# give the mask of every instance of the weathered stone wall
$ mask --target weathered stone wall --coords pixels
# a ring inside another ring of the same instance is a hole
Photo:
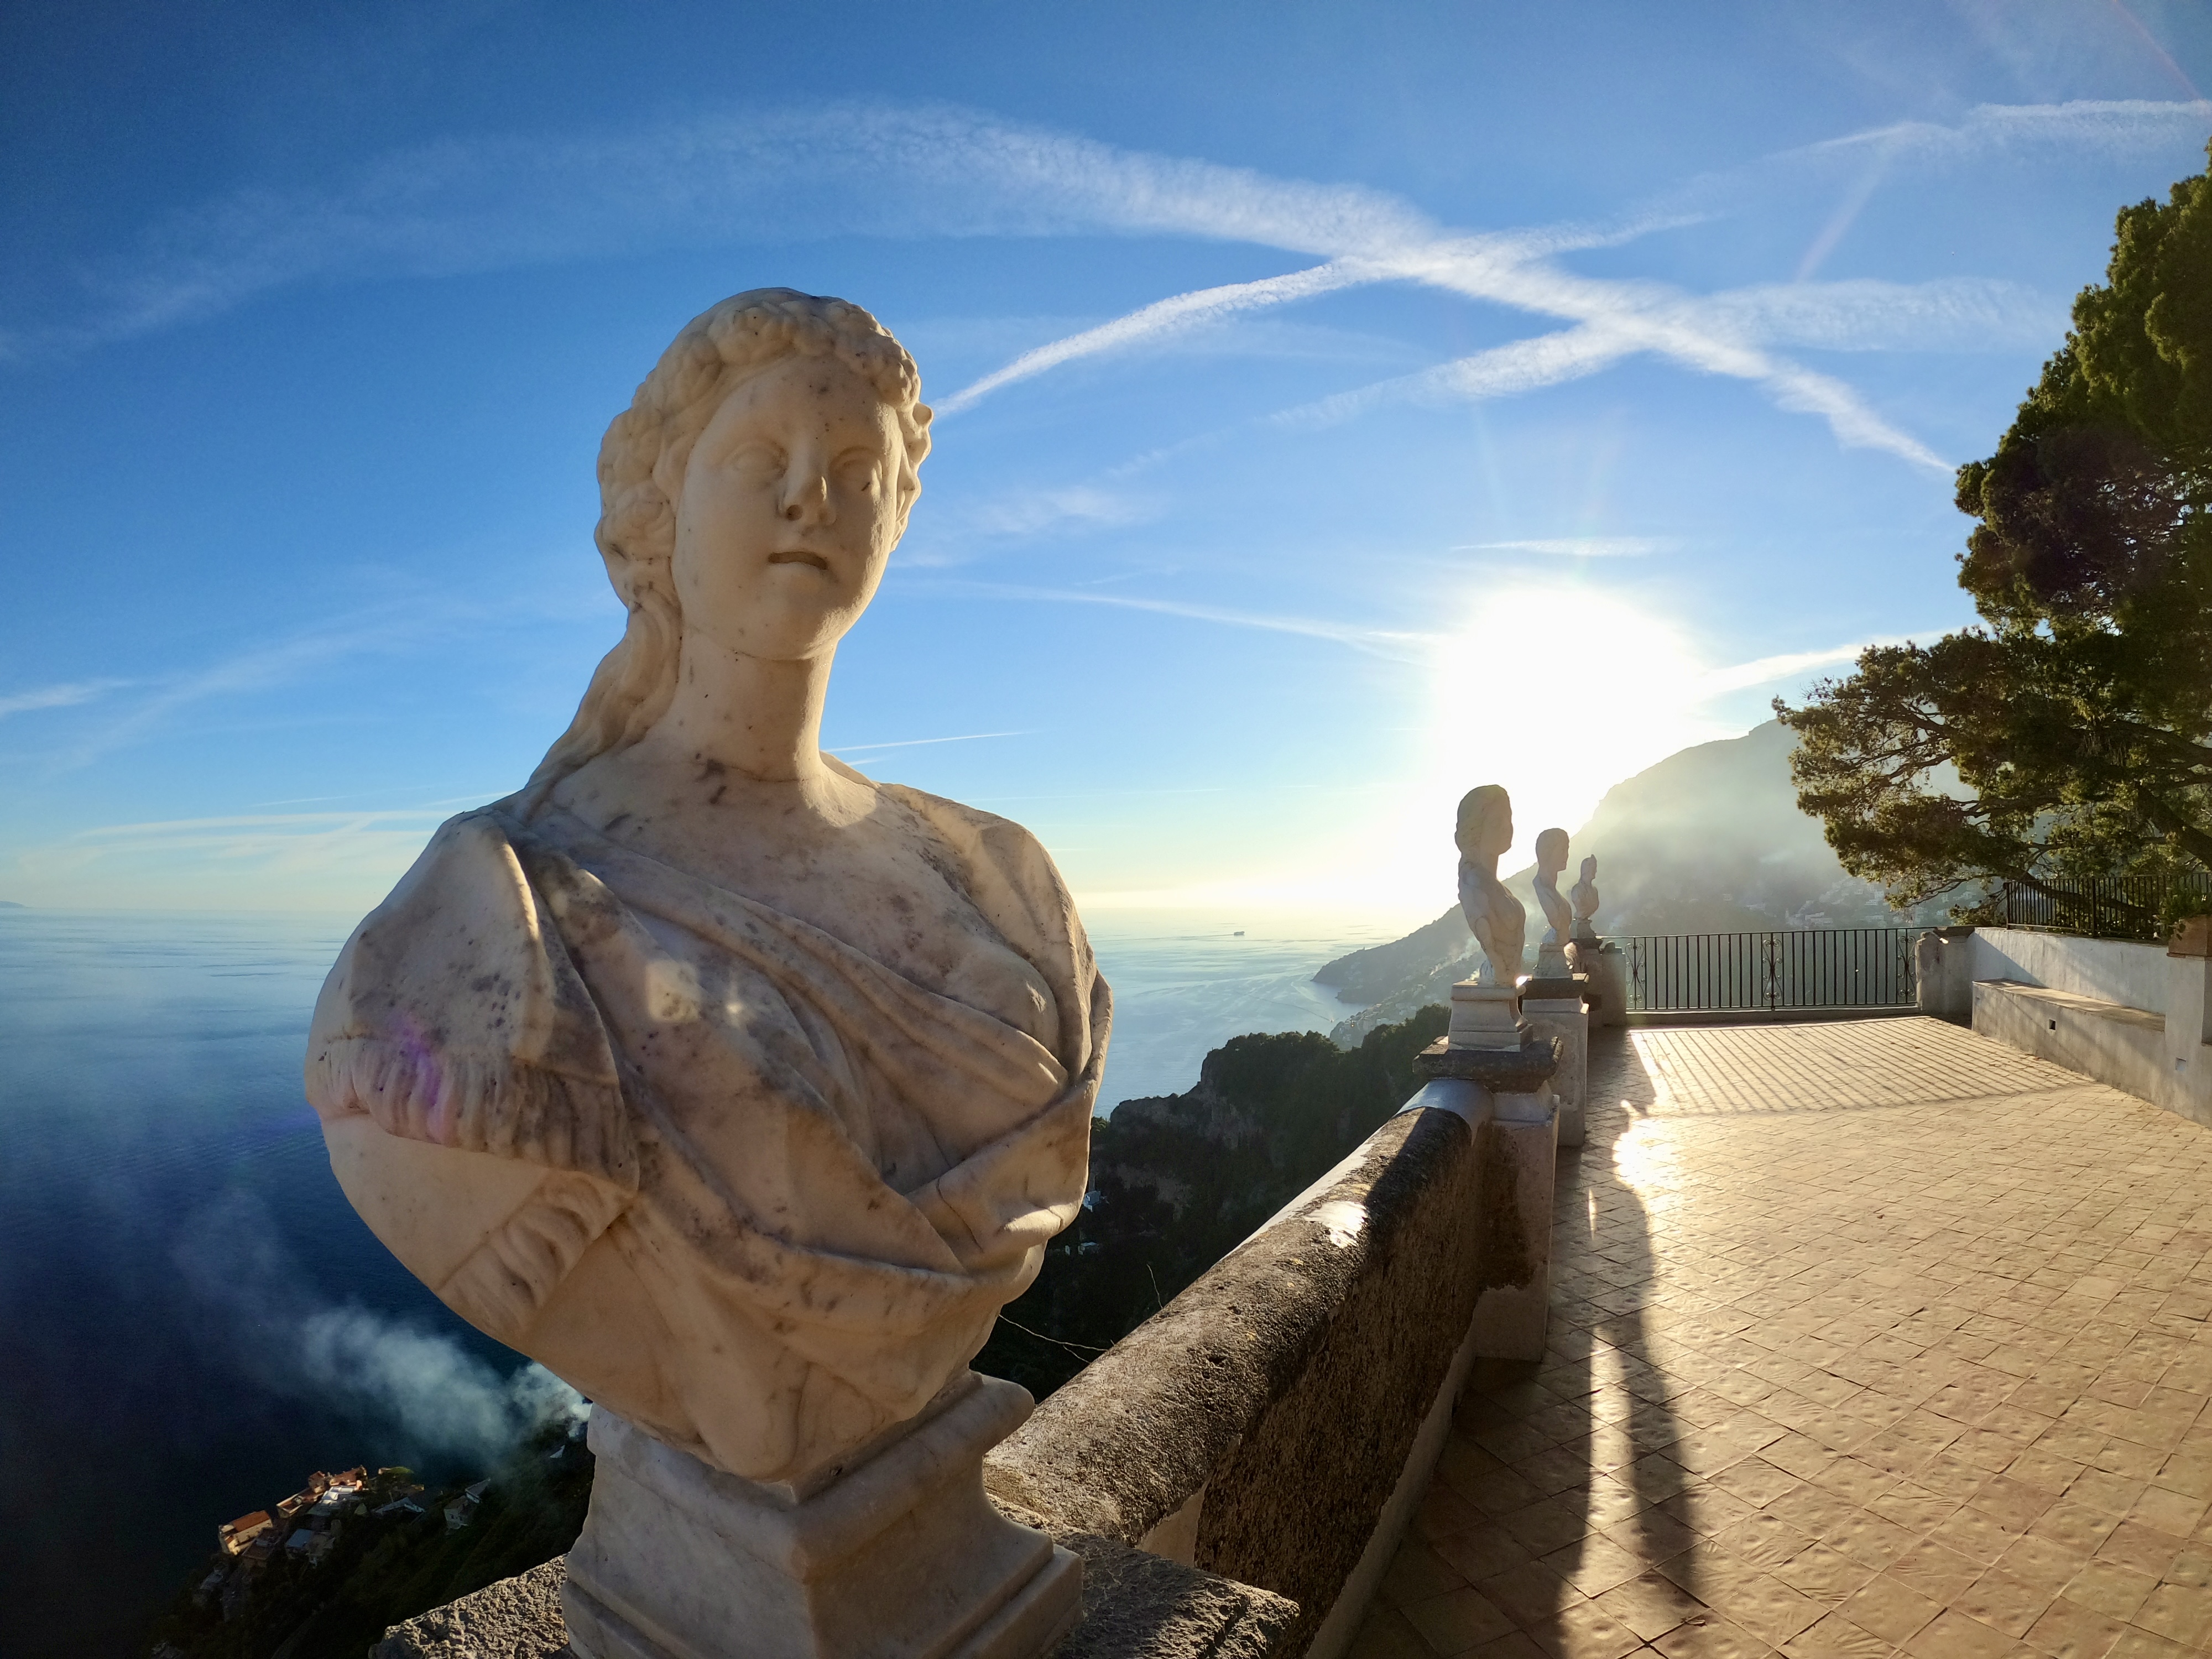
[[[2166,1012],[2168,993],[2167,954],[2164,945],[2020,929],[1986,927],[1976,928],[1972,936],[1971,981],[2014,981],[2161,1014]]]
[[[1528,1151],[1481,1113],[1421,1106],[1468,1085],[1431,1085],[1437,1091],[1380,1128],[1352,1158],[1039,1407],[1029,1423],[986,1458],[986,1483],[995,1494],[1068,1525],[1133,1544],[1176,1539],[1200,1569],[1290,1598],[1300,1611],[1272,1651],[1303,1653],[1359,1562],[1460,1350],[1484,1289],[1527,1285],[1541,1297],[1550,1214],[1521,1216],[1516,1164]]]

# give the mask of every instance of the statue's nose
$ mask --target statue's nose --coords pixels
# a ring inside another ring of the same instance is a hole
[[[797,522],[810,516],[818,522],[827,522],[830,512],[828,502],[829,494],[826,477],[817,471],[803,477],[786,489],[783,515],[787,520]]]

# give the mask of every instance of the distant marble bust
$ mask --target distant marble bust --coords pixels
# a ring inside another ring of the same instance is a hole
[[[1558,880],[1565,869],[1570,850],[1570,837],[1565,829],[1554,828],[1540,832],[1535,843],[1537,871],[1532,885],[1545,915],[1548,927],[1542,943],[1553,945],[1564,943],[1571,930],[1571,914],[1568,901],[1559,893]]]
[[[316,1007],[306,1077],[341,1185],[376,1234],[456,1312],[657,1437],[729,1473],[759,1481],[802,1481],[920,1411],[963,1370],[1080,1205],[1111,1005],[1070,896],[1043,848],[1018,824],[910,788],[875,782],[819,750],[819,726],[835,648],[873,595],[917,495],[930,418],[912,358],[866,312],[843,301],[767,289],[727,299],[686,326],[605,435],[597,544],[629,617],[568,727],[521,792],[451,820],[345,946]]]
[[[1455,839],[1460,853],[1458,890],[1463,914],[1486,957],[1477,979],[1483,986],[1512,988],[1520,975],[1525,949],[1526,908],[1497,879],[1497,862],[1511,847],[1514,834],[1509,794],[1502,787],[1491,785],[1471,790],[1458,805]]]
[[[1570,848],[1570,838],[1565,830],[1554,827],[1540,832],[1535,841],[1536,872],[1531,885],[1548,925],[1540,944],[1535,975],[1540,978],[1561,978],[1571,971],[1565,945],[1571,928],[1571,912],[1567,900],[1559,892],[1558,883],[1566,866]]]
[[[1594,941],[1597,937],[1594,929],[1594,917],[1601,902],[1596,879],[1598,862],[1596,855],[1589,855],[1583,860],[1580,868],[1580,878],[1569,894],[1573,909],[1573,939],[1579,941]]]

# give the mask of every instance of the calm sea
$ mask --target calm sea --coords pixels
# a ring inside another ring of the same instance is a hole
[[[482,1466],[560,1385],[447,1314],[366,1231],[336,1188],[299,1080],[304,1034],[316,992],[353,920],[0,912],[0,1656],[131,1655],[140,1632],[212,1547],[216,1525],[293,1491],[311,1469],[403,1462],[438,1478]],[[1092,917],[1091,932],[1117,1001],[1105,1097],[1109,1102],[1188,1088],[1207,1049],[1242,1031],[1324,1029],[1350,1011],[1309,981],[1321,962],[1395,931],[1282,923],[1262,917],[1120,912]]]

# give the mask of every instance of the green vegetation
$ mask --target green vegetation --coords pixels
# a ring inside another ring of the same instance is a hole
[[[580,1528],[590,1493],[592,1458],[558,1421],[528,1437],[495,1472],[469,1527],[448,1531],[443,1507],[462,1495],[460,1486],[417,1495],[423,1515],[380,1521],[369,1515],[347,1518],[329,1555],[318,1565],[279,1550],[228,1622],[217,1605],[198,1606],[188,1590],[150,1633],[154,1643],[166,1642],[190,1659],[267,1659],[281,1649],[286,1659],[361,1659],[389,1626],[564,1553]],[[378,1507],[400,1487],[406,1472],[364,1491],[368,1508]]]
[[[1983,623],[1933,642],[1869,649],[1850,677],[1819,684],[1804,708],[1776,710],[1802,739],[1792,765],[1802,809],[1819,817],[1845,867],[1908,903],[1957,893],[1960,920],[1987,919],[1989,884],[2008,880],[2043,892],[2087,878],[2170,876],[2212,867],[2212,179],[2200,173],[2121,213],[2106,284],[2086,289],[2074,303],[2074,326],[1990,458],[1960,469],[1956,501],[1975,520],[1959,570]]]
[[[1348,1053],[1314,1032],[1239,1036],[1206,1056],[1198,1086],[1181,1096],[1122,1103],[1111,1118],[1094,1121],[1091,1164],[1092,1200],[1078,1222],[1053,1242],[1036,1283],[1008,1308],[975,1364],[978,1370],[1019,1382],[1041,1399],[1177,1294],[1365,1139],[1419,1088],[1413,1057],[1446,1029],[1448,1010],[1431,1006],[1402,1023],[1377,1029]]]

